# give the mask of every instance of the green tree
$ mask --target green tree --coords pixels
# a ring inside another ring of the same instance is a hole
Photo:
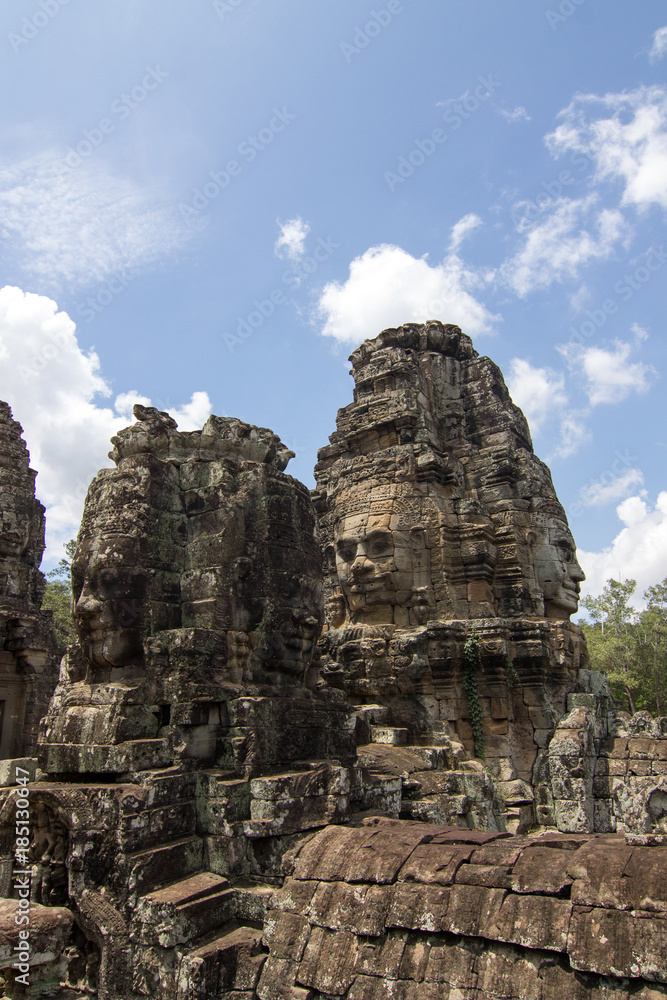
[[[589,613],[591,621],[582,625],[586,638],[593,667],[604,672],[608,677],[612,691],[618,700],[625,703],[631,713],[643,708],[659,716],[667,705],[667,577],[662,583],[647,589],[643,596],[647,607],[640,613],[630,603],[636,589],[636,580],[608,580],[600,596],[586,598],[582,603]]]
[[[61,559],[57,566],[46,574],[47,578],[45,594],[42,604],[43,609],[53,611],[53,618],[59,652],[62,654],[70,643],[74,642],[76,635],[71,615],[71,563],[76,547],[76,540],[71,540],[64,545],[66,557]]]
[[[637,712],[637,696],[641,687],[641,679],[637,661],[636,627],[638,614],[629,602],[636,589],[636,580],[621,581],[609,579],[599,597],[588,596],[582,603],[590,614],[591,625],[583,625],[592,662],[595,669],[603,671],[607,676],[615,696],[626,702],[631,713]]]
[[[662,715],[667,707],[667,577],[659,584],[648,588],[643,595],[648,605],[640,615],[639,626],[640,641],[646,672],[646,678],[650,678],[651,688],[647,698],[649,709],[657,715]]]

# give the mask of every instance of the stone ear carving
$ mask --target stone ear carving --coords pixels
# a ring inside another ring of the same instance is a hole
[[[413,544],[420,545],[424,538],[426,530],[423,525],[419,525],[411,528],[409,532],[410,539]]]
[[[536,532],[530,528],[526,533],[526,540],[527,544],[531,547],[536,543],[538,537]]]

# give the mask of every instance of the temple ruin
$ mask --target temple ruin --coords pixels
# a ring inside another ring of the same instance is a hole
[[[57,677],[56,645],[53,638],[50,614],[40,611],[46,582],[39,568],[45,546],[44,539],[45,527],[44,508],[35,498],[35,472],[29,468],[29,456],[19,424],[13,420],[10,406],[0,401],[0,760],[36,757],[39,720],[45,715]]]
[[[341,410],[329,444],[320,451],[313,494],[284,471],[292,455],[272,431],[212,415],[201,430],[182,433],[168,413],[136,405],[136,422],[112,440],[115,468],[100,471],[89,488],[72,568],[73,613],[78,637],[62,661],[59,678],[36,665],[48,662],[48,617],[39,617],[43,520],[19,427],[0,407],[4,666],[7,677],[30,677],[33,704],[19,742],[2,743],[4,787],[0,790],[0,961],[6,997],[199,1000],[483,1000],[487,997],[523,1000],[656,1000],[667,995],[667,720],[617,713],[603,676],[591,671],[581,630],[571,622],[584,574],[548,469],[534,454],[526,419],[512,402],[499,369],[457,327],[431,322],[386,330],[353,353],[354,401]],[[15,834],[24,820],[30,824],[29,848]],[[29,913],[29,950],[21,933],[23,914]]]

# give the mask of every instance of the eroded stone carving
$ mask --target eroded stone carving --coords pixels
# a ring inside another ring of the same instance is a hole
[[[0,600],[5,607],[13,601],[21,608],[39,609],[45,586],[39,567],[44,549],[44,508],[35,497],[35,472],[29,468],[29,455],[23,439],[21,426],[13,420],[10,406],[0,401],[0,485],[3,489],[0,509]]]
[[[429,550],[426,543],[426,528],[421,510],[408,489],[397,486],[351,491],[338,500],[338,511],[334,523],[334,545],[337,576],[351,623],[380,624],[388,621],[408,626],[424,623],[429,613],[435,611],[435,600],[431,583]]]
[[[542,591],[544,602],[544,613],[547,618],[560,619],[567,618],[578,610],[578,601],[581,582],[586,578],[578,562],[574,541],[570,532],[563,520],[555,517],[534,515],[527,536],[529,551],[537,585]]]
[[[13,420],[11,410],[6,403],[0,401],[0,759],[35,756],[38,723],[45,712],[57,678],[56,648],[50,615],[40,611],[45,587],[45,579],[39,568],[44,548],[44,507],[35,497],[35,473],[29,466],[30,460],[19,423]]]
[[[67,857],[67,833],[62,819],[43,800],[37,800],[34,804],[33,835],[30,850],[32,865],[31,890],[31,899],[46,906],[59,906],[65,904],[67,897],[67,874],[65,865]]]
[[[315,497],[324,545],[331,547],[326,586],[329,603],[343,598],[348,623],[396,624],[403,628],[435,620],[535,615],[563,620],[577,609],[579,586],[583,577],[565,514],[556,496],[548,468],[534,455],[526,419],[512,402],[499,369],[487,358],[477,356],[468,337],[457,327],[432,322],[387,330],[352,353],[355,400],[338,413],[338,428],[319,456]]]
[[[267,726],[243,708],[244,723],[236,718],[238,696],[306,695],[315,680],[310,664],[322,619],[321,561],[308,491],[282,471],[291,454],[272,433],[231,418],[210,417],[201,431],[182,433],[168,414],[137,405],[137,422],[113,438],[115,469],[100,471],[89,489],[72,569],[74,616],[78,640],[65,659],[60,683],[45,726],[43,765],[51,774],[75,771],[122,773],[187,758],[231,763],[252,770],[284,751],[284,738],[260,731]]]
[[[354,401],[338,413],[336,430],[319,454],[314,495],[324,552],[327,629],[319,645],[324,682],[347,693],[359,710],[376,703],[389,709],[388,725],[405,731],[407,741],[432,741],[444,736],[457,737],[471,754],[482,752],[512,804],[513,823],[521,828],[535,817],[530,783],[538,755],[567,709],[567,695],[577,690],[579,670],[586,667],[586,649],[579,629],[568,622],[577,605],[582,573],[565,514],[556,495],[548,468],[534,455],[526,418],[512,402],[499,369],[487,358],[480,358],[460,328],[431,322],[386,330],[353,352]],[[465,643],[475,635],[481,666],[477,681],[482,717],[475,734],[463,681]]]

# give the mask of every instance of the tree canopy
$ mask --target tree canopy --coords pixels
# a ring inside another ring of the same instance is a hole
[[[637,611],[630,603],[636,589],[636,580],[617,580],[609,579],[599,597],[588,596],[582,603],[589,613],[590,623],[581,622],[585,634],[593,667],[607,675],[614,696],[631,712],[646,710],[656,715],[662,715],[667,709],[667,578],[644,592],[645,610]]]
[[[74,641],[76,637],[71,614],[71,563],[76,547],[76,540],[71,540],[64,545],[66,557],[62,558],[57,566],[47,574],[46,590],[42,604],[43,609],[53,611],[54,623],[59,652],[63,653],[68,645]]]

